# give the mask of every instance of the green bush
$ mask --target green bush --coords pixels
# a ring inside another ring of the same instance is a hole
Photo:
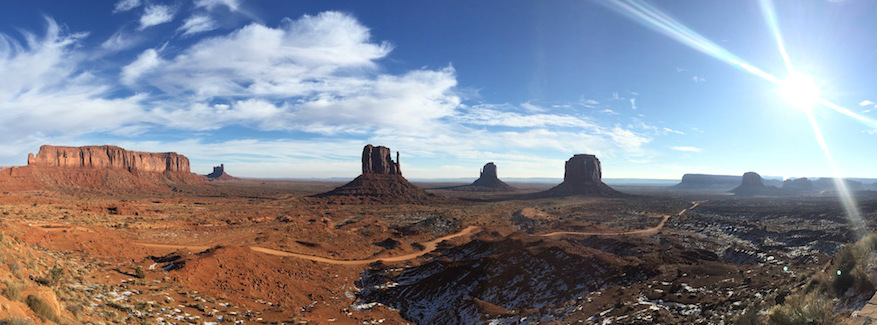
[[[831,325],[840,324],[840,318],[832,309],[833,304],[823,296],[816,293],[811,293],[806,295],[794,295],[786,298],[785,304],[774,306],[768,314],[768,325]]]

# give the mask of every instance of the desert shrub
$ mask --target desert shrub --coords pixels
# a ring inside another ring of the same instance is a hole
[[[21,300],[21,295],[24,288],[24,284],[19,282],[4,281],[6,288],[3,292],[3,296],[12,301],[17,301]]]
[[[45,301],[41,298],[37,296],[33,295],[29,295],[26,300],[26,303],[36,315],[46,320],[50,320],[57,323],[59,319],[59,315],[57,315],[49,303]]]
[[[38,283],[42,285],[51,287],[59,284],[64,274],[64,270],[58,266],[54,266],[49,270],[48,274],[44,277],[40,277],[34,280]]]
[[[14,317],[10,318],[0,319],[0,325],[34,325],[33,321],[27,318],[17,317]]]
[[[146,275],[144,271],[140,266],[136,266],[134,270],[135,272],[135,277],[139,279],[143,279],[147,276]]]
[[[831,325],[840,324],[840,318],[833,310],[831,301],[816,292],[804,295],[798,294],[788,297],[784,304],[775,306],[769,311],[767,324],[772,325]]]

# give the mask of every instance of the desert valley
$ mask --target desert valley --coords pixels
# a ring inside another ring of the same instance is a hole
[[[190,173],[188,159],[181,154],[135,152],[112,146],[64,147],[44,146],[22,166],[0,170],[0,315],[4,324],[220,324],[755,324],[801,306],[803,300],[814,299],[844,322],[866,323],[875,313],[875,237],[856,244],[877,222],[877,195],[860,183],[856,196],[862,219],[858,224],[849,220],[833,189],[785,192],[753,173],[739,178],[688,174],[677,186],[608,186],[601,180],[602,164],[594,155],[575,155],[566,162],[564,180],[561,184],[507,183],[498,179],[498,165],[487,163],[474,184],[412,183],[404,179],[398,153],[394,162],[390,148],[368,145],[362,151],[362,174],[349,183],[239,179],[222,164],[206,177]]]

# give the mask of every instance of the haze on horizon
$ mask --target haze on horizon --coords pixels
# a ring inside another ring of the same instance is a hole
[[[605,178],[677,178],[686,173],[741,174],[749,170],[776,177],[829,177],[834,173],[804,113],[774,84],[705,53],[669,34],[597,1],[461,2],[414,3],[402,1],[271,2],[236,0],[153,1],[121,0],[115,3],[54,1],[6,3],[0,15],[0,111],[0,165],[21,165],[43,145],[116,145],[136,151],[175,151],[191,158],[193,172],[207,174],[212,166],[225,163],[229,173],[240,177],[351,177],[359,174],[359,156],[364,144],[384,145],[401,152],[402,172],[412,178],[477,177],[478,169],[489,160],[498,164],[500,177],[563,177],[563,162],[577,152],[595,154],[601,159]],[[869,13],[877,12],[877,1],[775,2],[777,28],[795,68],[811,76],[821,97],[873,122],[877,115],[877,22]],[[650,4],[692,32],[770,74],[785,77],[786,63],[758,1],[654,2]],[[841,177],[877,177],[877,127],[821,106],[812,108]]]

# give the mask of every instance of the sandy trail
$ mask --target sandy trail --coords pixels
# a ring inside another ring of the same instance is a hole
[[[353,260],[335,259],[296,253],[289,252],[262,247],[256,246],[251,246],[250,249],[254,251],[275,256],[292,257],[324,263],[338,265],[364,265],[379,261],[390,262],[396,262],[414,259],[436,250],[439,243],[451,239],[472,234],[476,232],[479,228],[475,226],[470,226],[456,233],[434,239],[428,242],[423,243],[424,249],[417,252],[398,256]],[[203,251],[209,249],[211,246],[193,246],[145,243],[134,243],[144,247],[170,249],[174,250],[181,249],[185,249],[195,251]]]
[[[612,236],[631,235],[654,234],[659,232],[672,215],[664,215],[658,225],[650,228],[626,231],[618,231],[582,232],[560,231],[537,235],[534,236],[547,237],[553,237],[565,235],[576,235],[599,236]],[[683,209],[675,215],[680,216],[690,210],[695,208],[704,201],[698,202],[692,202],[692,206]]]
[[[271,255],[292,257],[319,262],[338,265],[361,265],[368,264],[379,261],[388,262],[396,262],[414,259],[436,250],[440,242],[458,237],[469,235],[479,229],[477,226],[469,226],[460,232],[437,238],[431,241],[424,243],[425,249],[418,252],[391,257],[375,258],[359,260],[340,260],[301,254],[282,251],[254,246],[250,247],[251,250]]]
[[[424,249],[418,252],[397,256],[352,260],[336,259],[290,252],[255,246],[248,247],[253,251],[270,255],[286,257],[291,257],[323,263],[338,265],[365,265],[379,261],[388,262],[399,262],[414,259],[435,251],[440,243],[446,240],[469,235],[478,231],[480,229],[475,226],[469,226],[459,232],[445,236],[423,243]],[[657,226],[649,228],[629,231],[605,232],[574,232],[564,231],[554,232],[533,236],[552,237],[566,235],[579,235],[612,236],[647,234],[653,234],[660,231],[671,215],[665,215]],[[211,246],[192,246],[145,243],[134,243],[137,245],[145,247],[168,249],[186,249],[196,251],[203,251],[209,249]],[[693,202],[692,206],[682,210],[674,215],[679,216],[696,207],[702,202]]]

